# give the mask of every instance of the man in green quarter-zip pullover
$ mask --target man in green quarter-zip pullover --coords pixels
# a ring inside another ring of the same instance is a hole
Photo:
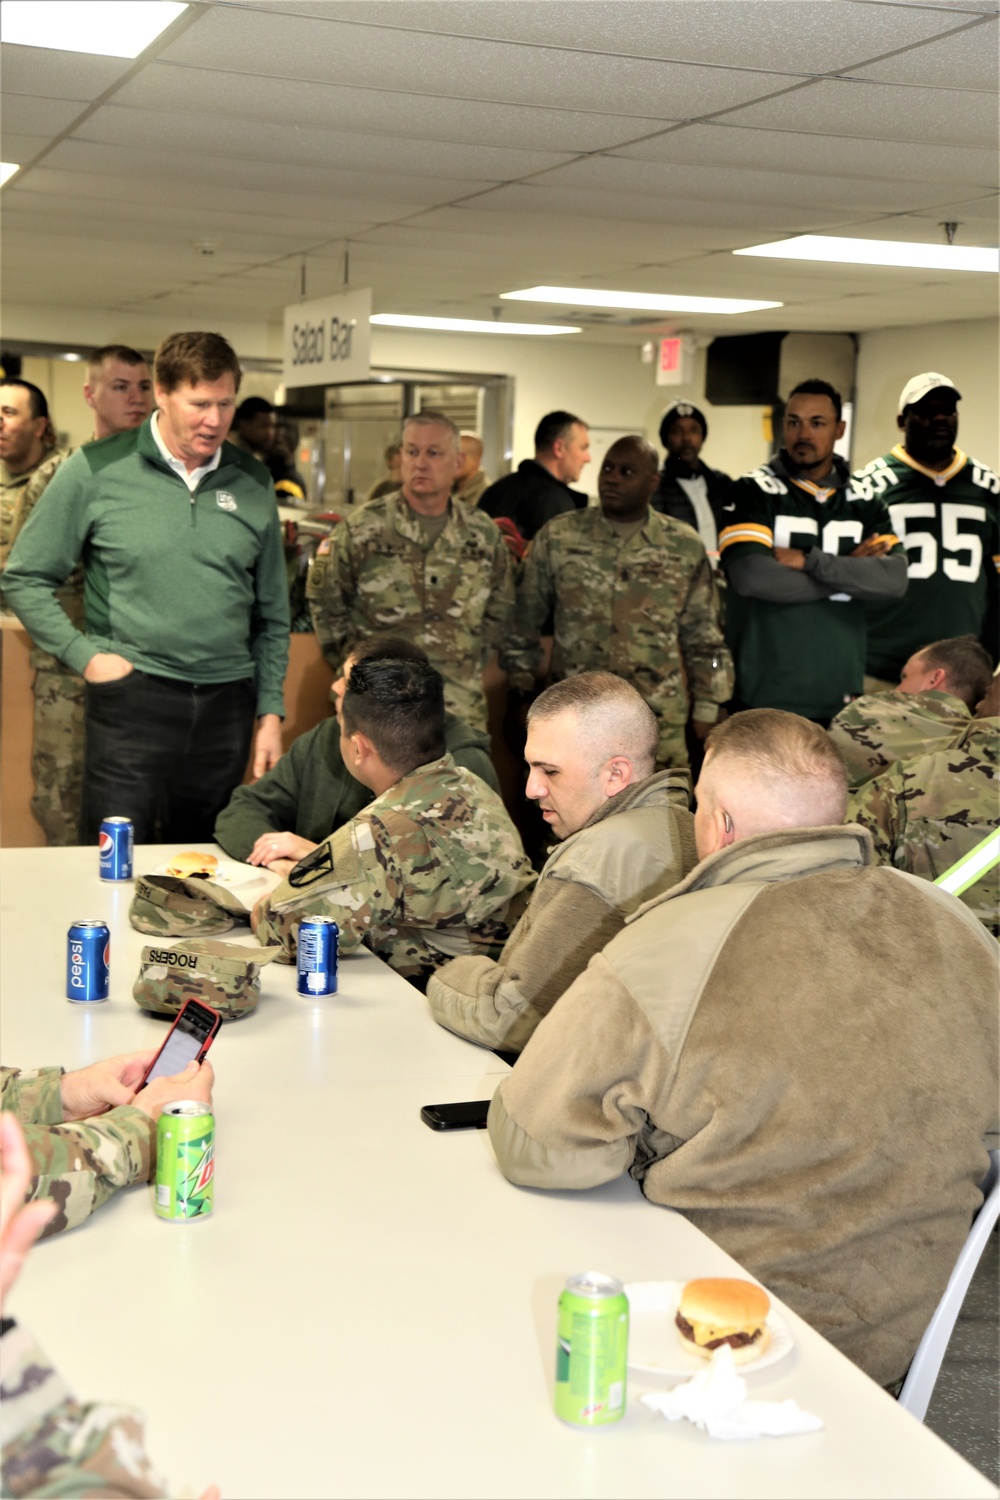
[[[86,747],[81,842],[94,842],[104,816],[130,816],[138,842],[211,839],[214,820],[243,775],[253,738],[256,776],[278,760],[289,625],[282,543],[273,486],[264,466],[227,442],[241,371],[233,348],[217,333],[172,334],[156,352],[154,375],[158,411],[143,426],[85,446],[63,465],[16,541],[4,578],[5,596],[37,644],[83,675],[86,683]],[[84,567],[85,632],[75,628],[52,595],[80,559]]]

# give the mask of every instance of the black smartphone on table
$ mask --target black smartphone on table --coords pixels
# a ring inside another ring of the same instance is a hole
[[[189,999],[178,1014],[165,1040],[137,1088],[137,1092],[155,1079],[164,1076],[172,1076],[184,1070],[192,1060],[203,1061],[222,1023],[222,1018],[216,1010],[194,999]]]
[[[482,1129],[486,1126],[490,1100],[482,1100],[450,1104],[428,1105],[421,1108],[421,1119],[432,1129],[442,1131],[465,1129]]]

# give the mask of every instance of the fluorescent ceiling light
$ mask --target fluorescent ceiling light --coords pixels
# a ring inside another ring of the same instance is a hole
[[[20,168],[20,164],[16,164],[0,162],[0,187],[15,174]]]
[[[379,314],[370,316],[370,324],[415,329],[525,336],[547,336],[580,333],[581,329],[573,326],[526,323],[508,323],[493,321],[456,318],[445,318],[390,314]]]
[[[761,244],[734,251],[738,255],[869,265],[962,271],[997,272],[1000,268],[1000,253],[996,247],[973,247],[922,242],[892,241],[817,235],[802,235],[782,241]]]
[[[2,42],[72,52],[134,59],[159,36],[188,6],[178,0],[3,0],[0,33]]]
[[[781,302],[711,297],[649,294],[632,292],[549,286],[538,286],[501,295],[501,300],[513,300],[568,304],[573,306],[663,312],[681,312],[731,314],[783,307]]]

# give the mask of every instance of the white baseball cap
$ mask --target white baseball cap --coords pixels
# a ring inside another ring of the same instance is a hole
[[[949,378],[937,372],[926,372],[912,378],[904,387],[899,399],[898,414],[902,415],[906,407],[917,403],[937,388],[945,388],[954,391],[956,399],[961,399],[961,394]]]

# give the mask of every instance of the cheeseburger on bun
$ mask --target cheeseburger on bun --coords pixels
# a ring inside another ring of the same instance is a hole
[[[675,1321],[684,1346],[690,1352],[708,1359],[721,1344],[731,1345],[735,1363],[747,1363],[758,1358],[770,1342],[770,1333],[766,1325],[770,1304],[767,1294],[755,1284],[740,1279],[706,1278],[688,1282],[683,1288]]]
[[[166,873],[171,876],[185,878],[197,876],[210,877],[216,873],[218,866],[218,860],[213,854],[190,852],[177,853],[168,863]]]

